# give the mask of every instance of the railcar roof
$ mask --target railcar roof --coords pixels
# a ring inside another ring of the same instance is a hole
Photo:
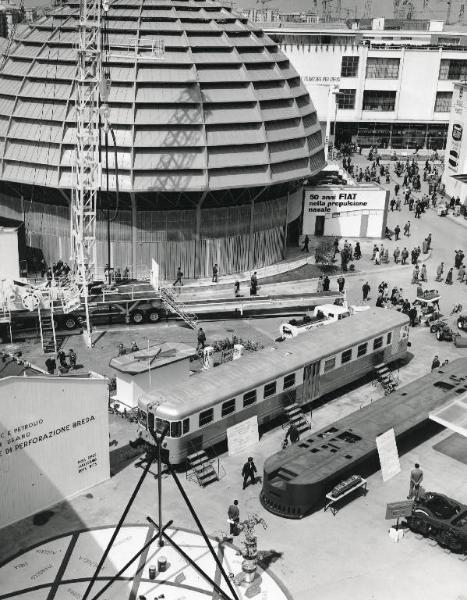
[[[451,400],[467,387],[467,358],[460,358],[447,365],[414,381],[394,392],[306,437],[301,438],[300,442],[274,454],[265,461],[264,470],[267,475],[276,472],[282,468],[287,470],[289,483],[297,485],[323,481],[337,472],[364,457],[376,448],[376,437],[393,427],[395,431],[396,436],[416,426],[428,418],[431,411]],[[361,440],[351,443],[345,443],[339,436],[345,432],[359,436]]]
[[[297,370],[304,365],[338,353],[351,345],[356,345],[379,334],[409,323],[407,316],[397,311],[378,308],[374,308],[306,333],[298,337],[254,353],[249,353],[238,360],[229,362],[202,373],[194,375],[187,382],[147,396],[146,400],[149,405],[156,401],[164,403],[164,411],[170,419],[169,414],[172,410],[177,418],[182,418],[222,400],[235,397],[249,389],[255,388],[262,384]]]

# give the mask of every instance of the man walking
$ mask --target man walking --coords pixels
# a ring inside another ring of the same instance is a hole
[[[367,301],[370,290],[371,289],[369,284],[368,281],[362,286],[363,300],[363,301]]]
[[[411,472],[410,479],[410,483],[409,494],[406,499],[416,498],[414,499],[418,500],[420,491],[420,486],[423,479],[423,472],[420,468],[420,465],[416,462]]]
[[[396,225],[395,230],[394,228],[395,238],[396,241],[399,240],[400,232],[401,231],[399,225]]]
[[[248,457],[247,462],[243,466],[242,470],[243,482],[243,489],[245,489],[248,483],[248,478],[252,484],[255,484],[255,474],[257,470],[252,457]]]
[[[404,247],[401,254],[401,261],[402,265],[405,265],[408,257],[409,255],[409,253],[406,247]]]
[[[173,286],[177,286],[177,282],[180,286],[183,286],[182,277],[183,277],[183,273],[181,270],[181,266],[179,266],[177,270],[176,280],[174,281]]]
[[[404,226],[404,236],[410,237],[410,221],[408,221]]]
[[[232,537],[238,535],[239,531],[238,528],[238,524],[240,520],[238,504],[238,500],[234,500],[232,504],[228,507],[228,518],[230,526],[230,536]]]
[[[309,253],[309,236],[307,235],[305,235],[303,249],[302,247],[302,251]]]
[[[340,293],[343,293],[345,284],[345,279],[342,275],[340,276],[339,276],[337,280],[338,288]]]

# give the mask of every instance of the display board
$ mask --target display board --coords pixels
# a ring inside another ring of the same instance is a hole
[[[454,86],[445,155],[445,166],[442,179],[446,187],[446,193],[450,196],[460,196],[462,203],[467,199],[467,188],[465,184],[454,179],[453,176],[467,173],[467,86],[462,83],[456,83]]]
[[[384,483],[399,473],[401,470],[397,446],[396,442],[394,429],[392,428],[376,438],[376,443],[381,466],[382,476]]]
[[[381,237],[384,229],[387,206],[387,191],[377,186],[329,186],[309,188],[304,189],[303,235],[326,235],[356,237]]]
[[[229,455],[243,454],[247,453],[248,449],[259,442],[259,437],[257,416],[254,416],[226,429],[227,431],[228,449]]]
[[[108,388],[106,379],[47,377],[10,377],[0,380],[0,478],[2,490],[0,497],[0,528],[43,510],[109,478],[110,474],[109,461]]]
[[[414,500],[405,500],[403,501],[393,502],[387,504],[386,511],[385,520],[391,520],[410,516],[412,515]]]

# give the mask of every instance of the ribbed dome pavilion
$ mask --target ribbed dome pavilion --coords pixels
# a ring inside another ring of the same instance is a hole
[[[284,198],[300,181],[318,172],[324,165],[321,129],[311,100],[298,75],[274,42],[262,31],[226,5],[210,0],[113,0],[106,19],[108,49],[104,55],[104,66],[110,70],[110,120],[116,136],[119,187],[122,192],[120,221],[134,220],[134,213],[152,212],[141,219],[138,229],[151,229],[151,239],[142,234],[141,242],[201,240],[237,236],[246,230],[265,231],[265,225],[236,213],[234,209],[250,205],[254,197],[263,203]],[[75,139],[74,82],[77,72],[77,33],[79,4],[73,0],[56,8],[18,35],[0,74],[0,177],[4,193],[0,198],[0,214],[14,217],[15,203],[10,197],[13,190],[36,203],[44,215],[45,205],[66,208],[71,186]],[[109,190],[115,190],[115,163],[112,147],[109,153]],[[179,225],[161,212],[177,212],[172,209],[191,209],[192,216],[180,215]],[[31,221],[28,231],[31,245],[43,244],[34,234],[45,237]],[[281,257],[274,251],[269,258],[243,261],[243,266],[255,266]],[[135,264],[135,259],[115,248],[115,260]],[[115,206],[115,196],[103,194],[102,206]],[[207,215],[208,210],[222,207],[230,212],[223,215]],[[125,232],[112,232],[113,243],[123,242]],[[162,58],[155,55],[152,48],[162,44],[165,48]],[[193,265],[192,274],[203,274],[206,269]],[[212,223],[219,220],[231,222],[220,229]],[[133,218],[125,218],[125,209],[133,208]],[[237,270],[230,259],[224,270]],[[211,222],[211,230],[202,232],[204,222]],[[53,248],[43,250],[51,261]],[[277,226],[269,219],[266,229]],[[107,179],[104,161],[103,182]],[[184,249],[178,260],[183,262]]]

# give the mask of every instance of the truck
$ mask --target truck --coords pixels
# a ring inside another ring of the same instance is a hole
[[[282,339],[289,339],[295,337],[318,327],[326,326],[339,320],[349,317],[351,313],[345,301],[342,306],[334,304],[326,304],[315,307],[311,315],[305,315],[301,320],[293,319],[286,323],[280,324],[280,333]]]

